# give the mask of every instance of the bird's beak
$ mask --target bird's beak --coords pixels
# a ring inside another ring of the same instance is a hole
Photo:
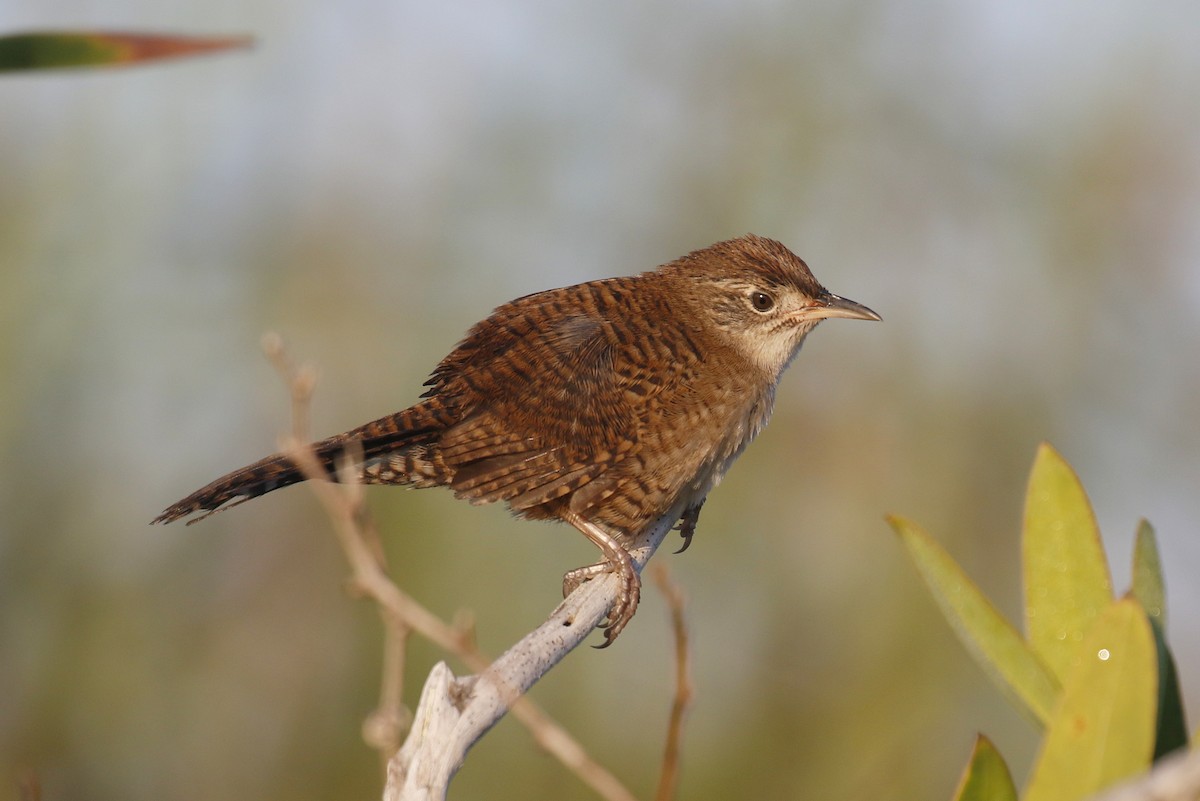
[[[869,308],[854,301],[830,293],[824,292],[811,306],[806,316],[816,319],[835,318],[859,319],[863,320],[881,321],[882,317]]]

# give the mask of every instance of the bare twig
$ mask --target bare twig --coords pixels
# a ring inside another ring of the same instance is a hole
[[[263,348],[290,388],[293,411],[293,433],[280,446],[302,471],[329,517],[351,567],[351,587],[379,604],[387,638],[380,704],[364,725],[364,738],[390,760],[385,798],[443,798],[447,785],[471,745],[510,708],[541,747],[561,761],[600,796],[611,801],[637,801],[612,774],[589,757],[579,743],[522,694],[600,622],[618,594],[617,576],[609,574],[585,583],[563,602],[548,621],[491,664],[475,646],[470,626],[449,626],[401,590],[386,574],[378,530],[365,505],[354,466],[358,461],[352,452],[339,464],[338,485],[332,484],[308,443],[308,409],[315,381],[315,371],[292,366],[277,335],[266,336]],[[440,663],[428,677],[406,744],[398,751],[394,748],[407,719],[400,697],[405,646],[410,631],[418,633],[459,658],[478,675],[457,679]],[[635,561],[640,569],[679,515],[677,510],[644,534],[635,550]]]
[[[366,743],[380,752],[385,770],[387,763],[399,748],[412,723],[412,715],[404,705],[402,697],[407,641],[410,630],[403,620],[389,612],[381,606],[380,611],[384,624],[384,643],[379,706],[365,719],[363,726],[363,738]]]
[[[41,801],[42,796],[40,779],[38,773],[33,770],[27,770],[17,778],[17,788],[20,801]]]
[[[655,796],[656,801],[669,801],[675,797],[678,789],[680,757],[684,718],[694,696],[694,686],[690,673],[690,657],[688,635],[684,613],[685,600],[681,589],[672,579],[665,564],[657,564],[653,574],[656,584],[665,597],[670,611],[675,645],[675,677],[676,691],[671,709],[660,777]]]
[[[501,718],[510,705],[519,719],[529,725],[528,699],[513,699],[511,694],[524,692],[575,647],[579,645],[608,612],[620,591],[620,577],[609,572],[584,583],[569,595],[547,620],[476,676],[455,680],[444,667],[432,673],[421,698],[410,737],[390,764],[385,800],[443,799],[447,786],[471,745]],[[576,772],[591,787],[606,798],[633,801],[633,796],[601,767],[588,759],[587,771],[578,760],[587,759],[580,746],[563,731],[555,727],[556,737],[541,727],[531,729],[539,743]],[[629,552],[639,570],[670,530],[682,508],[665,515],[635,540]]]

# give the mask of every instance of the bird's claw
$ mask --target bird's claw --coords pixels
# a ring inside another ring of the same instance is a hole
[[[683,541],[682,547],[674,553],[678,554],[682,553],[690,547],[697,525],[700,512],[705,500],[702,500],[693,506],[689,506],[684,510],[679,522],[675,529],[679,531]]]
[[[596,627],[605,631],[605,642],[596,648],[605,648],[612,644],[634,615],[640,600],[641,580],[631,558],[627,552],[620,550],[611,560],[575,569],[564,575],[563,582],[564,598],[584,583],[602,574],[616,572],[622,583],[617,598],[604,619]]]
[[[686,551],[690,546],[694,533],[694,526],[681,526],[679,529],[683,542],[680,548],[673,553],[680,554]]]
[[[595,647],[601,649],[609,647],[616,639],[633,617],[640,601],[641,580],[627,553],[614,568],[621,580],[621,588],[616,601],[610,609],[606,618],[598,627],[605,631],[605,642]]]
[[[601,562],[568,571],[563,577],[562,591],[564,599],[584,583],[596,576],[604,573],[611,572],[612,568],[609,562]]]

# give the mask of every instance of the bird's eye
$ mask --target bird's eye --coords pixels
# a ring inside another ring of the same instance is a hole
[[[773,296],[763,291],[754,291],[749,296],[750,303],[754,310],[763,313],[770,311],[775,305],[775,300]]]

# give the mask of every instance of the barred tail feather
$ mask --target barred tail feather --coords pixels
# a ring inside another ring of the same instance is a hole
[[[331,481],[336,479],[335,464],[350,443],[358,442],[365,465],[371,465],[385,458],[396,464],[398,458],[418,445],[421,452],[426,452],[444,427],[450,423],[449,416],[440,403],[429,401],[314,444],[313,450]],[[204,514],[189,521],[189,525],[211,515],[272,491],[307,479],[287,454],[278,453],[221,477],[164,510],[152,523],[168,523],[199,513]],[[408,483],[405,475],[394,475],[388,483]],[[361,475],[369,483],[374,477],[368,469]],[[415,481],[416,486],[427,486],[424,482]]]
[[[296,483],[305,479],[300,471],[286,454],[276,454],[221,477],[164,510],[152,523],[169,523],[196,513],[205,512],[201,516],[189,521],[190,525],[219,511],[232,507],[276,489]]]

